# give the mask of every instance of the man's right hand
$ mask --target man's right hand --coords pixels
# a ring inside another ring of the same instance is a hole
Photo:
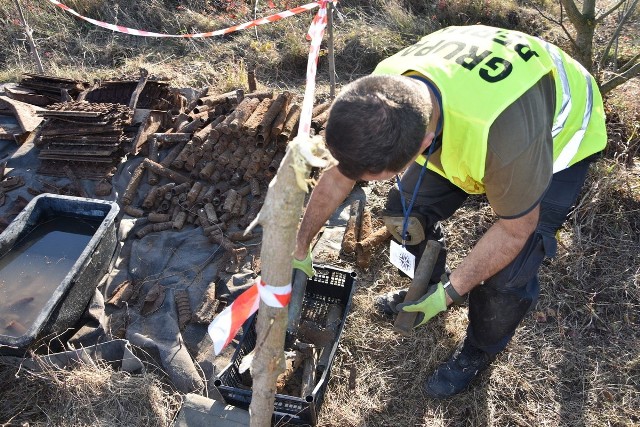
[[[306,257],[302,260],[297,259],[295,255],[292,262],[292,266],[294,270],[299,270],[303,272],[309,278],[315,276],[315,271],[313,268],[312,258],[311,255],[311,251],[309,250]]]

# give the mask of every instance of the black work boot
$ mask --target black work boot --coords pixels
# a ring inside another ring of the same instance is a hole
[[[438,399],[442,399],[450,397],[464,390],[480,372],[487,368],[493,360],[493,357],[472,345],[465,340],[452,355],[449,360],[441,364],[427,380],[424,385],[423,389],[428,396]]]
[[[376,296],[374,300],[374,306],[377,312],[388,316],[392,316],[398,313],[397,305],[403,302],[407,293],[407,289],[403,289],[399,290],[391,291],[386,294]]]

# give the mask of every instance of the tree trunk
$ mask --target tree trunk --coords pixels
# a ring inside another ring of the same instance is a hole
[[[591,73],[593,66],[593,39],[596,25],[595,12],[595,0],[584,0],[582,7],[582,11],[579,10],[574,0],[559,0],[566,10],[569,20],[576,30],[575,49],[574,57]]]
[[[270,185],[264,205],[259,216],[259,222],[263,227],[263,239],[261,251],[262,281],[272,286],[284,286],[290,283],[292,271],[291,267],[298,225],[302,210],[305,193],[297,184],[294,170],[292,166],[295,149],[290,145],[277,174]],[[276,378],[285,369],[284,344],[287,321],[287,308],[271,308],[261,301],[259,309],[257,323],[257,342],[251,369],[253,380],[252,401],[250,407],[251,427],[270,427],[274,407]]]

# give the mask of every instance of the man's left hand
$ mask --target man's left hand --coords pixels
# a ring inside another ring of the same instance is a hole
[[[428,322],[428,321],[439,313],[447,309],[446,293],[442,282],[429,286],[426,294],[416,301],[406,301],[397,305],[397,309],[407,312],[414,312],[418,314],[414,327],[420,326]]]

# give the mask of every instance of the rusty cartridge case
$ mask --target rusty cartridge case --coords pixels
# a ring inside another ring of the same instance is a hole
[[[251,193],[251,186],[248,184],[237,190],[238,195],[242,197],[244,197]]]
[[[252,136],[256,136],[258,132],[258,126],[262,121],[265,115],[273,102],[273,99],[269,98],[264,98],[256,108],[249,118],[245,122],[242,127],[242,131],[246,134]]]
[[[193,120],[193,118],[187,114],[183,113],[181,113],[173,119],[173,130],[177,133],[187,124]]]
[[[257,98],[245,98],[237,107],[235,111],[235,116],[233,120],[229,123],[229,127],[232,132],[240,132],[244,123],[251,115],[260,103],[260,100]]]
[[[254,150],[250,157],[251,157],[251,159],[252,163],[257,164],[259,165],[263,158],[265,154],[265,149],[263,148],[256,148],[258,149]]]
[[[202,203],[206,204],[211,202],[215,194],[215,185],[211,185],[207,187],[206,191],[202,191]]]
[[[147,194],[143,200],[142,205],[143,209],[151,209],[155,204],[157,200],[158,192],[158,187],[154,185],[147,193]]]
[[[199,106],[202,105],[207,105],[210,107],[214,107],[219,104],[223,104],[228,102],[230,98],[235,96],[235,91],[231,91],[226,93],[207,96],[198,99],[196,104]]]
[[[319,114],[319,115],[312,118],[311,126],[318,132],[323,128],[328,118],[329,113],[330,109],[328,109]]]
[[[230,212],[232,211],[237,199],[239,198],[237,191],[233,189],[229,189],[226,193],[222,210],[226,212]]]
[[[165,167],[169,167],[173,164],[172,163],[179,155],[185,147],[187,143],[186,142],[182,142],[177,144],[176,144],[159,163],[163,166]]]
[[[190,190],[191,188],[191,183],[189,182],[184,182],[171,188],[171,195],[174,196],[184,193]]]
[[[136,232],[136,237],[141,238],[147,235],[152,232],[158,232],[168,230],[173,227],[173,222],[166,222],[162,223],[155,223],[149,224],[145,226]]]
[[[315,106],[312,110],[312,117],[316,117],[317,116],[328,109],[330,107],[331,103],[330,101],[326,101]]]
[[[300,117],[301,111],[301,107],[297,104],[293,104],[289,110],[282,130],[277,139],[279,145],[285,145],[292,137],[296,135],[297,127]]]
[[[148,214],[147,218],[149,222],[156,223],[167,222],[171,220],[171,215],[167,214],[163,214],[155,212],[152,212]]]
[[[187,213],[183,211],[182,211],[178,213],[173,221],[172,225],[173,229],[180,230],[183,228],[187,218]]]
[[[284,157],[284,153],[282,152],[278,152],[273,158],[267,167],[268,170],[273,173],[276,173]]]
[[[186,199],[187,203],[189,206],[193,206],[198,196],[202,190],[203,189],[203,185],[200,181],[196,181],[193,185],[190,190],[187,194]]]
[[[175,182],[182,183],[189,182],[189,178],[176,172],[153,161],[148,159],[145,159],[142,164],[150,170]]]
[[[162,146],[166,146],[173,145],[179,143],[184,143],[188,142],[191,138],[191,134],[187,133],[155,133],[151,135],[156,138],[158,142]]]
[[[201,227],[206,227],[210,225],[210,223],[207,216],[204,208],[200,208],[197,212],[198,221],[199,221]]]
[[[278,135],[282,132],[287,116],[289,110],[288,105],[282,108],[272,124],[271,131],[270,135],[271,139],[276,139]]]
[[[218,218],[214,207],[212,203],[206,203],[203,208],[209,224],[213,224],[218,222]]]
[[[250,156],[244,156],[238,166],[239,169],[243,169],[245,172],[251,163],[251,161]]]
[[[217,160],[220,165],[223,166],[227,165],[231,160],[233,156],[233,150],[229,149],[219,155]]]
[[[160,205],[157,210],[159,214],[160,213],[163,213],[168,212],[171,207],[171,202],[168,200],[164,200],[162,201],[161,201]]]
[[[158,162],[159,158],[158,157],[158,142],[155,137],[151,137],[148,141],[148,158],[154,162]],[[156,185],[159,181],[158,175],[151,170],[149,170],[147,176],[148,183],[152,185]]]
[[[212,129],[212,125],[211,123],[194,133],[192,139],[196,145],[201,145],[207,140],[210,133]]]
[[[255,197],[256,197],[260,196],[261,192],[260,183],[257,179],[253,178],[249,180],[249,185],[251,194]]]
[[[288,107],[289,100],[291,99],[291,95],[289,91],[284,91],[276,97],[263,117],[257,128],[258,135],[264,134],[264,131],[268,130],[270,131],[272,125],[275,119],[280,113],[284,109]]]
[[[217,183],[215,187],[215,191],[216,195],[220,195],[226,193],[228,189],[229,191],[230,185],[229,183],[225,181],[220,181],[222,182]]]
[[[261,100],[261,101],[265,99],[265,98],[269,98],[269,99],[273,98],[273,90],[262,90],[264,91],[259,91],[257,92],[253,91],[249,91],[252,93],[249,93],[245,94],[245,98],[257,98]]]
[[[142,209],[134,207],[130,205],[125,205],[124,207],[123,205],[123,210],[127,215],[138,218],[143,216],[144,215],[144,211]]]
[[[263,194],[262,196],[254,198],[249,205],[246,213],[239,221],[239,225],[243,228],[247,227],[258,215],[264,203],[265,197]]]
[[[233,131],[230,126],[231,122],[235,119],[237,115],[237,111],[234,111],[228,115],[227,116],[216,128],[216,130],[218,130],[227,135],[230,135]]]
[[[200,171],[199,174],[199,178],[203,180],[210,180],[211,177],[216,168],[216,163],[211,161],[212,162],[208,162]]]
[[[139,185],[142,179],[145,167],[144,161],[138,165],[134,171],[131,179],[122,197],[122,205],[129,205],[131,204],[136,193]]]

